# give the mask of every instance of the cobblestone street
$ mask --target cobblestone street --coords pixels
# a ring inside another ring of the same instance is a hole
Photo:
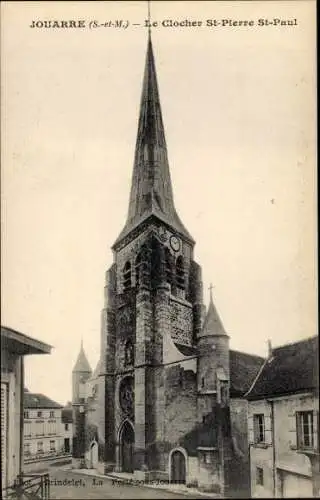
[[[119,482],[110,478],[97,478],[84,475],[71,471],[67,471],[60,469],[54,469],[49,471],[51,484],[50,489],[50,498],[62,500],[65,499],[148,499],[181,499],[192,498],[188,494],[169,492],[162,489],[148,488],[149,487],[131,485]],[[197,498],[210,498],[202,495]]]

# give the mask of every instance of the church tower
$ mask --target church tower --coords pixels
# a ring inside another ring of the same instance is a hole
[[[229,350],[229,340],[211,295],[207,315],[203,300],[202,270],[194,258],[195,242],[181,220],[175,208],[163,119],[151,36],[149,31],[147,46],[128,211],[125,224],[113,246],[113,264],[105,273],[104,304],[101,315],[101,349],[99,362],[92,378],[85,384],[92,388],[84,406],[80,395],[81,383],[89,379],[91,372],[82,347],[73,374],[73,396],[74,408],[85,407],[85,419],[79,419],[79,436],[86,436],[85,447],[80,438],[79,457],[86,450],[86,460],[92,461],[92,448],[98,444],[98,468],[100,473],[117,472],[133,473],[135,479],[160,480],[190,484],[212,491],[224,493],[231,484],[237,484],[240,476],[249,477],[249,461],[247,439],[246,402],[242,399],[260,368],[261,359],[251,355]]]
[[[170,451],[170,442],[177,443],[183,433],[191,430],[196,421],[196,349],[197,337],[201,329],[204,308],[202,294],[201,269],[193,260],[194,240],[178,216],[174,202],[152,42],[149,32],[146,56],[128,214],[125,225],[113,246],[114,262],[106,274],[105,293],[105,305],[102,313],[101,356],[105,382],[105,462],[110,469],[135,473],[137,477],[144,477],[144,470],[156,471],[166,478]],[[180,398],[183,404],[188,404],[187,416],[181,414],[176,418],[173,394]],[[179,365],[179,360],[192,360],[193,368],[189,371]],[[182,386],[189,388],[187,402],[183,402]]]
[[[72,373],[72,402],[73,424],[73,443],[72,447],[74,460],[77,461],[84,455],[84,428],[85,424],[84,419],[84,414],[81,410],[81,407],[84,403],[86,398],[86,384],[92,373],[92,371],[85,353],[83,346],[83,341],[81,341],[81,347],[74,367]]]
[[[81,341],[81,345],[79,353],[74,367],[72,373],[72,403],[79,403],[83,396],[82,394],[84,385],[90,377],[92,373],[92,371],[85,353],[83,346],[83,341]]]

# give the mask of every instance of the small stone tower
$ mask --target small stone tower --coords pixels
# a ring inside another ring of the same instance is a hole
[[[72,372],[72,403],[79,403],[81,398],[83,397],[81,393],[83,389],[83,386],[92,375],[92,371],[83,348],[83,341],[81,341],[81,345],[79,354],[76,362]]]
[[[80,351],[72,373],[72,396],[73,418],[73,457],[77,460],[81,458],[84,454],[84,430],[85,426],[84,417],[84,411],[81,412],[81,403],[84,403],[85,397],[85,391],[86,383],[91,376],[92,371],[84,351],[82,340],[81,343]]]
[[[226,333],[224,327],[214,304],[212,296],[212,290],[210,290],[210,301],[208,310],[202,330],[198,333],[198,350],[199,354],[197,376],[198,374],[198,421],[201,421],[205,415],[211,412],[217,404],[223,406],[228,406],[229,402],[229,384],[230,380],[229,367],[229,337]]]
[[[226,333],[213,301],[211,286],[209,307],[204,323],[203,328],[198,335],[198,352],[197,381],[198,385],[197,412],[198,422],[204,426],[204,439],[198,443],[199,459],[199,484],[206,487],[215,484],[220,484],[220,493],[224,493],[227,463],[230,457],[230,434],[231,430],[230,423],[229,391],[230,383],[229,354],[229,337]]]

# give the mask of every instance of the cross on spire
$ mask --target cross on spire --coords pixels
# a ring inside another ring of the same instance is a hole
[[[211,282],[209,288],[210,295],[210,299],[211,303],[213,299],[212,296],[212,291],[214,287],[215,289],[215,287]]]

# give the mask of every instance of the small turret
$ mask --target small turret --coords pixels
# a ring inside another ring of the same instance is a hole
[[[72,397],[73,403],[77,402],[81,397],[81,385],[85,384],[87,380],[91,377],[92,371],[84,350],[83,346],[83,342],[81,339],[81,345],[79,354],[72,372]]]
[[[220,399],[220,388],[229,382],[229,337],[226,332],[216,308],[213,302],[212,291],[213,286],[210,286],[210,301],[207,313],[202,330],[198,333],[198,346],[200,357],[198,371],[198,390],[202,393],[216,393],[218,402]]]

